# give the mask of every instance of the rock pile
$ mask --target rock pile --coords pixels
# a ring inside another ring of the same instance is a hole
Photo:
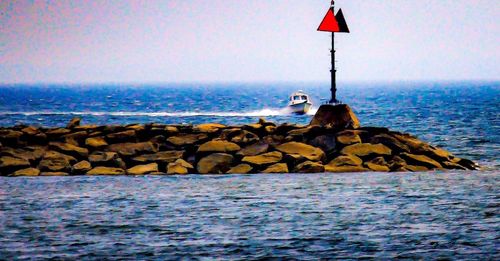
[[[479,168],[474,162],[456,157],[444,150],[425,143],[410,135],[389,130],[385,128],[363,127],[354,129],[336,128],[329,126],[283,124],[279,125],[261,119],[258,123],[239,126],[227,126],[219,124],[181,125],[148,124],[144,125],[108,126],[80,125],[80,119],[74,119],[64,128],[39,128],[31,126],[17,126],[10,128],[0,128],[0,175],[5,176],[118,175],[177,174],[214,174],[283,173],[352,172],[373,171],[383,172],[410,171],[421,171],[451,169],[471,170]]]

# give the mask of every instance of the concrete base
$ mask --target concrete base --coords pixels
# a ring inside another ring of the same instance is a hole
[[[328,126],[341,129],[344,128],[353,128],[355,129],[360,127],[359,120],[349,106],[345,104],[325,104],[320,106],[320,107],[311,121],[310,125]]]

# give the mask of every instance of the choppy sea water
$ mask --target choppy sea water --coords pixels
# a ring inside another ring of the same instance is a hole
[[[376,173],[344,174],[217,176],[161,177],[62,177],[1,179],[0,252],[1,259],[126,259],[139,259],[176,260],[182,258],[211,258],[235,260],[259,260],[273,258],[319,259],[362,258],[455,259],[496,260],[500,259],[499,174],[492,172],[449,172],[445,173],[388,174]]]
[[[156,177],[84,177],[0,178],[0,259],[104,259],[108,258],[149,259],[209,258],[234,259],[299,258],[348,258],[499,259],[500,232],[499,219],[500,83],[430,83],[339,86],[339,97],[354,109],[364,126],[383,126],[413,134],[424,140],[447,149],[458,156],[473,159],[487,168],[483,171],[443,172],[400,174],[363,173],[343,174]],[[195,124],[209,122],[240,124],[255,122],[261,117],[278,122],[308,123],[312,115],[296,116],[283,111],[288,94],[299,89],[309,92],[318,106],[322,97],[328,97],[328,84],[300,84],[200,85],[109,86],[0,86],[0,126],[27,124],[42,126],[64,126],[73,116],[81,116],[85,124],[120,124],[153,122]]]

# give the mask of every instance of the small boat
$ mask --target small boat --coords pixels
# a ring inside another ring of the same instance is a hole
[[[309,95],[305,94],[303,91],[299,90],[299,91],[292,93],[289,98],[289,102],[288,107],[291,111],[292,113],[299,114],[305,114],[309,111],[312,106],[312,103],[309,97]]]

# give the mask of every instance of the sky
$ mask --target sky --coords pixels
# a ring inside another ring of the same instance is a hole
[[[316,31],[330,4],[329,0],[90,0],[60,0],[56,1],[22,0],[0,1],[0,83],[127,83],[192,82],[288,82],[329,82],[330,56],[329,49],[331,45],[330,34]],[[423,81],[500,80],[500,0],[393,0],[389,1],[371,0],[337,0],[336,8],[342,8],[351,33],[336,35],[338,80],[342,82],[399,81]]]

